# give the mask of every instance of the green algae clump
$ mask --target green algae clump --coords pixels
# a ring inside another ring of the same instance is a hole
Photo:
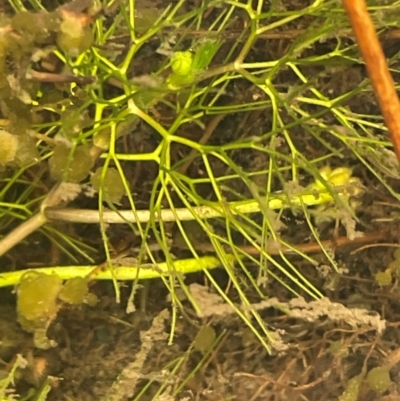
[[[58,345],[53,341],[48,339],[46,333],[49,326],[56,317],[59,310],[63,303],[75,306],[81,305],[84,303],[92,306],[97,303],[97,297],[89,292],[88,284],[90,280],[86,277],[75,277],[64,282],[57,274],[48,274],[35,271],[29,271],[23,275],[17,289],[17,307],[18,321],[24,330],[34,334],[34,343],[37,348],[46,349]]]
[[[25,167],[31,164],[38,162],[40,158],[40,156],[35,143],[34,139],[27,134],[23,134],[18,136],[18,145],[17,152],[15,156],[15,161],[18,166]]]
[[[49,167],[51,175],[55,180],[75,183],[79,183],[87,177],[94,164],[90,152],[89,147],[83,145],[77,146],[74,150],[61,143],[56,146],[53,154],[49,161]]]
[[[55,343],[47,338],[46,333],[48,327],[56,316],[59,308],[57,301],[58,295],[62,286],[62,279],[54,274],[48,274],[32,271],[23,275],[17,290],[17,308],[18,320],[24,330],[33,333],[35,346],[45,349],[55,345]]]
[[[88,282],[89,282],[88,278],[84,277],[75,277],[66,281],[59,293],[59,299],[64,302],[69,304],[78,306],[84,303],[93,304],[94,298],[93,300],[94,294],[89,294]]]
[[[216,338],[216,333],[213,327],[209,326],[202,326],[196,336],[194,342],[194,349],[201,352],[203,354],[207,353],[210,349],[211,350],[215,342]]]
[[[93,42],[94,38],[93,34],[90,27],[84,27],[79,19],[70,15],[65,15],[63,20],[60,26],[60,30],[57,35],[57,44],[62,51],[66,54],[72,57],[76,57],[78,56],[90,48]]]
[[[102,181],[102,174],[103,168],[98,168],[91,178],[91,183],[94,189],[98,191],[102,189],[105,202],[118,203],[122,197],[125,193],[125,189],[121,177],[119,173],[116,169],[112,168],[108,168]]]
[[[389,370],[384,367],[375,367],[368,372],[366,380],[370,388],[376,392],[380,394],[386,391],[392,383],[390,377]]]

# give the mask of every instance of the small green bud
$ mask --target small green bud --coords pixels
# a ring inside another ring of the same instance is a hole
[[[191,74],[192,70],[192,68],[193,56],[191,52],[187,51],[183,52],[176,52],[172,57],[171,62],[171,66],[172,70],[175,75],[185,76]]]

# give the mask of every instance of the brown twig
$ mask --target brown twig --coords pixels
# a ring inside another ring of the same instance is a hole
[[[46,72],[42,72],[31,70],[27,73],[26,78],[32,81],[42,82],[59,83],[76,83],[82,85],[90,84],[96,81],[96,77],[92,76],[83,76],[69,75],[59,74]]]
[[[400,103],[395,88],[394,82],[387,65],[386,59],[379,41],[371,18],[369,14],[364,0],[342,0],[348,15],[360,49],[366,65],[368,73],[370,77],[386,124],[388,128],[398,161],[400,162]]]
[[[296,254],[297,252],[301,252],[308,254],[321,252],[322,248],[336,248],[348,245],[356,245],[368,243],[372,243],[376,244],[377,242],[387,237],[387,233],[383,231],[377,231],[375,232],[369,233],[364,236],[354,238],[356,239],[351,240],[347,237],[340,237],[334,240],[323,240],[320,244],[316,242],[292,245],[292,247],[285,247],[267,250],[270,255],[279,255],[281,252],[285,254]],[[253,246],[249,245],[240,245],[236,247],[249,255],[260,256],[260,250]],[[196,243],[196,249],[203,252],[215,252],[215,249],[213,245],[209,243]]]

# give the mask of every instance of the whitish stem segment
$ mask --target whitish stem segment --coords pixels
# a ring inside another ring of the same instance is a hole
[[[190,210],[186,208],[166,209],[156,212],[152,212],[148,210],[140,210],[134,213],[130,210],[116,212],[109,210],[105,210],[101,214],[96,210],[64,208],[45,208],[44,214],[48,220],[61,221],[92,224],[101,222],[111,224],[138,223],[145,223],[153,219],[157,221],[172,222],[177,220],[182,221],[186,221],[198,219],[208,219],[223,216],[227,213],[225,209],[227,206],[232,214],[246,214],[260,212],[260,204],[256,201],[252,200],[228,203],[223,208],[217,203],[213,206],[200,206],[194,207]],[[333,198],[331,194],[326,191],[315,191],[311,194],[309,190],[309,194],[298,195],[289,200],[286,195],[276,194],[269,200],[268,207],[275,210],[291,206],[298,206],[302,205],[309,206],[314,206],[333,202]],[[339,189],[337,196],[341,196],[346,192]]]
[[[107,224],[142,223],[146,223],[151,220],[164,222],[185,221],[214,218],[226,215],[228,207],[230,214],[245,214],[261,212],[261,204],[253,199],[229,203],[222,205],[216,202],[211,206],[196,206],[189,208],[164,209],[160,211],[140,210],[135,213],[131,210],[117,211],[106,210],[101,213],[95,210],[64,208],[56,208],[61,202],[69,201],[76,197],[80,190],[79,185],[63,183],[58,185],[51,191],[43,202],[39,213],[24,223],[0,241],[0,256],[48,221],[63,221],[79,223],[96,224],[101,222]],[[270,196],[268,202],[268,208],[276,210],[292,206],[313,206],[330,203],[335,201],[333,193],[339,198],[345,199],[360,194],[362,185],[359,180],[351,175],[351,169],[341,167],[331,170],[328,166],[320,169],[320,178],[308,186],[304,193],[295,195],[290,198],[285,193],[277,193]],[[65,199],[65,193],[72,194]],[[65,186],[68,186],[68,191],[65,191]],[[330,185],[331,192],[327,189]]]

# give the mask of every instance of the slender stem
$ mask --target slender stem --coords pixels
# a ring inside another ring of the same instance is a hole
[[[398,161],[400,162],[400,102],[395,87],[393,79],[389,71],[387,63],[374,26],[366,5],[365,0],[342,0],[352,25],[361,52],[363,57],[383,115],[386,124],[388,128]]]
[[[12,235],[8,235],[3,238],[0,242],[0,256],[6,253],[10,249],[20,242],[26,237],[38,229],[47,222],[46,216],[41,213],[38,213],[23,223],[14,230],[12,231]]]
[[[114,266],[116,268],[103,270],[98,272],[93,279],[100,280],[112,280],[113,278],[124,281],[150,279],[172,274],[187,274],[202,270],[202,268],[211,269],[219,267],[222,264],[218,258],[211,256],[206,256],[199,259],[186,259],[174,261],[172,267],[166,262],[159,263],[156,265],[150,264],[129,266],[129,262],[121,266]],[[91,265],[85,266],[46,267],[40,268],[35,268],[34,271],[38,273],[51,274],[56,274],[61,278],[65,280],[77,277],[87,277],[95,267]],[[9,272],[0,275],[0,287],[12,286],[18,284],[21,278],[28,270],[21,270],[17,271]],[[120,264],[124,262],[124,258],[120,261],[116,260],[115,263]]]
[[[69,208],[46,208],[44,211],[45,216],[50,220],[92,224],[97,224],[101,221],[108,224],[145,223],[153,219],[165,222],[188,221],[199,219],[206,219],[220,217],[226,214],[226,209],[217,203],[213,206],[200,206],[194,207],[190,210],[186,208],[163,209],[158,213],[154,213],[149,210],[138,210],[135,214],[130,210],[115,211],[105,210],[100,214],[98,210],[77,209]],[[333,201],[333,197],[326,191],[322,191],[318,194],[304,194],[295,196],[289,200],[286,195],[276,195],[268,201],[268,208],[275,210],[294,205],[299,205],[304,204],[308,206],[313,206],[328,203]],[[259,202],[253,200],[234,202],[228,204],[232,214],[246,214],[260,212],[260,206]],[[339,192],[339,197],[343,192]]]

